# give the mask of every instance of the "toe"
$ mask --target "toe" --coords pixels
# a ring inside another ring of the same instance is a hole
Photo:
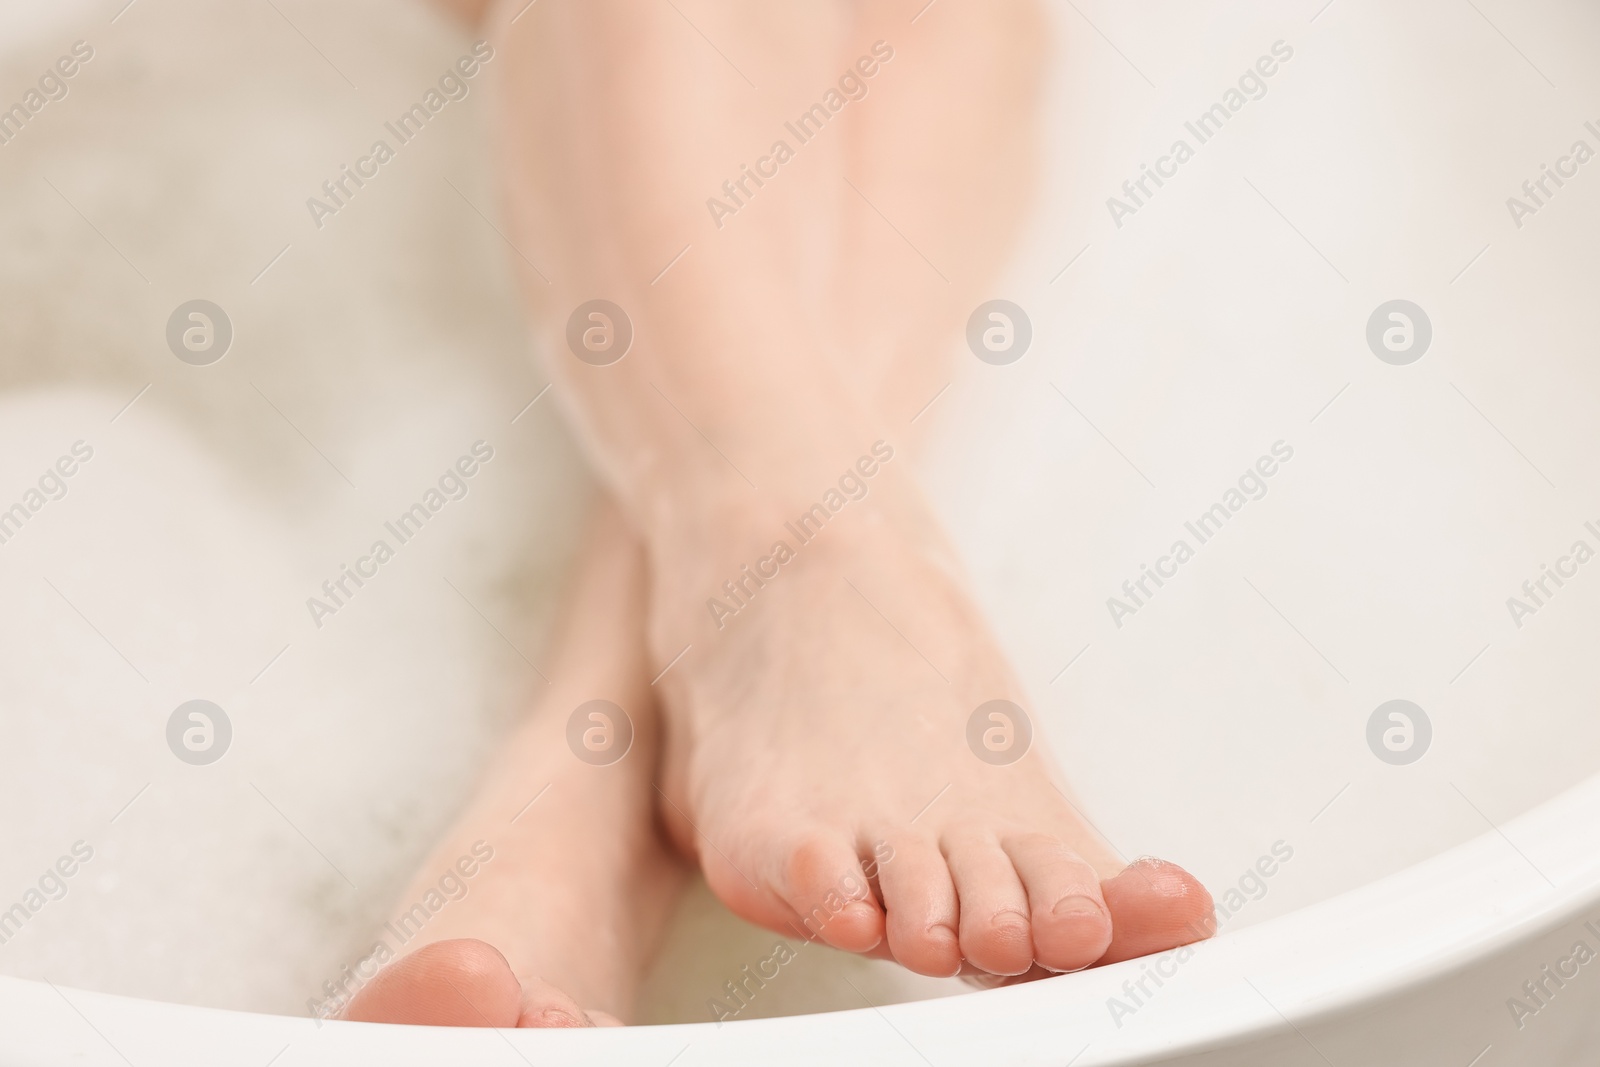
[[[951,834],[943,843],[943,851],[958,894],[959,940],[963,955],[970,964],[993,975],[1015,975],[1027,972],[1034,958],[1026,892],[1010,859],[992,834],[986,831]]]
[[[878,875],[886,917],[886,937],[893,958],[915,973],[937,977],[951,977],[961,969],[961,951],[957,933],[958,915],[955,886],[943,855],[931,840],[913,839],[896,843],[892,857],[879,866]]]
[[[1142,858],[1100,885],[1113,925],[1112,942],[1096,963],[1107,964],[1167,950],[1210,937],[1216,929],[1213,901],[1208,891],[1182,867],[1160,860]]]
[[[521,985],[504,957],[491,945],[473,938],[431,943],[385,967],[357,993],[340,1016],[345,1020],[422,1025],[512,1027],[518,1023],[522,994]]]
[[[849,837],[821,830],[798,837],[788,850],[780,879],[781,895],[797,915],[796,922],[805,934],[845,951],[868,952],[884,939],[884,916],[873,897],[857,853]]]
[[[1092,964],[1105,953],[1113,937],[1112,920],[1103,899],[1096,870],[1060,840],[1038,832],[1008,836],[1001,842],[1027,892],[1035,961],[1046,969],[1059,972],[1079,970]]]
[[[515,1023],[517,1028],[579,1028],[595,1026],[596,1022],[567,995],[548,983],[538,979],[527,979],[522,982],[522,993],[519,1013]]]

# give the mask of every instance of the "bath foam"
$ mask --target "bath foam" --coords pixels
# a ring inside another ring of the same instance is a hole
[[[0,545],[4,545],[19,534],[26,523],[51,502],[65,498],[71,489],[68,482],[94,455],[92,445],[81,439],[72,444],[69,453],[61,455],[37,480],[36,485],[25,490],[16,503],[7,508],[0,508]]]
[[[368,581],[377,577],[380,568],[396,556],[398,548],[408,543],[422,531],[424,525],[450,502],[464,500],[470,492],[469,480],[479,472],[481,466],[494,458],[494,447],[480,439],[471,446],[470,453],[462,456],[422,496],[419,501],[393,519],[384,522],[384,528],[394,539],[394,545],[381,538],[372,542],[366,555],[357,557],[353,566],[343,563],[337,576],[322,583],[322,597],[307,597],[306,606],[316,630],[322,628],[324,618],[337,614]]]

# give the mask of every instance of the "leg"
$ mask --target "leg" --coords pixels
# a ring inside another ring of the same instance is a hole
[[[1050,26],[1038,0],[943,0],[911,23],[927,0],[858,0],[851,44],[838,61],[843,68],[880,40],[897,42],[896,57],[858,110],[846,111],[845,187],[831,303],[838,310],[835,340],[857,370],[850,375],[886,426],[902,427],[950,378],[949,352],[975,305],[997,294],[990,292],[1027,215],[1037,172],[1042,86],[1047,68]]]
[[[922,0],[861,0],[845,65],[880,40],[907,38],[892,75],[873,88],[873,105],[847,114],[849,138],[845,164],[852,194],[844,200],[834,303],[839,310],[839,345],[863,371],[854,380],[885,425],[901,425],[950,381],[949,352],[973,306],[995,294],[990,289],[1027,214],[1035,178],[1042,82],[1046,74],[1050,26],[1037,0],[952,0],[926,12]],[[1063,840],[1100,873],[1122,872],[1102,883],[1102,895],[1113,920],[1112,942],[1098,962],[1113,962],[1209,935],[1210,900],[1182,869],[1148,860],[1128,867],[1074,810],[1052,798]],[[873,954],[915,959],[923,928],[951,916],[942,880],[897,876],[889,880],[897,895],[886,903],[886,940]],[[1042,881],[1020,861],[1013,865],[1025,887]],[[928,973],[940,973],[949,961],[937,956],[926,961]],[[876,214],[880,209],[894,218],[898,232]],[[936,842],[924,839],[917,844],[927,854]],[[1029,892],[1029,909],[1041,907]]]
[[[406,947],[416,951],[386,969],[358,993],[343,1015],[346,1019],[451,1025],[556,1026],[628,1018],[637,984],[654,952],[682,879],[682,870],[663,846],[653,813],[658,726],[645,671],[642,632],[644,575],[642,554],[614,508],[603,503],[574,576],[547,691],[537,711],[507,741],[479,792],[403,897],[394,925],[406,931],[404,911],[437,887],[441,874],[486,842],[494,856],[468,881],[469,893],[438,911]],[[567,744],[567,719],[576,706],[601,697],[625,709],[635,727],[632,746],[620,760],[604,767],[580,761]]]
[[[823,507],[813,536],[786,533],[880,433],[873,402],[829,354],[825,325],[841,310],[813,297],[831,291],[841,240],[818,246],[817,233],[865,234],[845,221],[847,142],[828,127],[716,232],[693,229],[699,203],[784,113],[795,114],[837,79],[854,6],[693,4],[685,18],[762,78],[763,94],[746,93],[669,10],[615,0],[534,9],[500,36],[508,76],[505,136],[511,214],[520,239],[551,254],[551,284],[529,278],[532,297],[546,304],[558,374],[577,403],[597,455],[643,534],[653,563],[649,636],[658,664],[691,647],[666,679],[668,722],[663,783],[668,828],[735,912],[784,932],[806,928],[835,946],[865,952],[883,947],[887,914],[899,917],[886,948],[924,973],[952,974],[964,959],[995,975],[1071,969],[1124,952],[1169,946],[1115,938],[1112,913],[1132,899],[1130,930],[1204,929],[1210,902],[1183,872],[1170,869],[1166,895],[1101,891],[1122,866],[1072,814],[1039,747],[1006,769],[983,764],[966,749],[965,722],[976,705],[999,696],[1025,702],[902,463],[879,470],[866,500]],[[563,311],[600,292],[631,309],[639,340],[623,364],[590,369],[560,351]],[[862,152],[863,179],[897,152],[922,125],[887,112],[881,152]],[[989,252],[973,255],[973,274],[996,262],[1004,238],[982,228],[949,236],[950,251],[989,240]],[[906,276],[864,241],[853,262],[898,284]],[[1004,18],[988,28],[990,56],[1028,44]],[[924,284],[913,280],[888,299],[921,320]],[[929,218],[975,181],[968,176],[921,201]],[[783,542],[782,577],[744,578],[746,565],[768,566]],[[664,280],[659,271],[689,234],[701,235]],[[906,339],[891,324],[881,332],[889,360]],[[982,77],[968,102],[966,113],[984,117]],[[863,869],[884,845],[899,859]],[[908,87],[901,108],[930,105]],[[932,54],[965,55],[947,39]]]

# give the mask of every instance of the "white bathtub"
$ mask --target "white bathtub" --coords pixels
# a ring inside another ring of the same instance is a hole
[[[1199,947],[1137,1015],[1116,1026],[1104,1004],[1149,962],[1138,960],[1019,987],[970,993],[958,998],[772,1019],[589,1031],[482,1031],[334,1023],[179,1006],[7,979],[0,982],[8,1017],[4,1049],[8,1062],[32,1064],[265,1063],[280,1053],[285,1063],[514,1061],[517,1054],[534,1063],[1003,1063],[1101,1065],[1166,1063],[1255,1065],[1356,1064],[1376,1066],[1487,1063],[1578,1064],[1590,1062],[1600,1033],[1600,983],[1587,965],[1518,1029],[1503,1003],[1518,985],[1569,954],[1574,941],[1600,942],[1584,924],[1600,922],[1600,781],[1593,780],[1507,825],[1392,877]],[[1550,886],[1519,851],[1535,859],[1556,884]]]
[[[0,11],[0,103],[82,38],[97,55],[0,157],[0,507],[80,438],[97,450],[68,492],[0,548],[1,809],[0,910],[81,839],[96,856],[0,953],[0,1063],[418,1063],[468,1055],[511,1063],[964,1062],[1471,1065],[1588,1063],[1600,964],[1553,983],[1577,941],[1600,947],[1600,725],[1592,651],[1600,588],[1586,566],[1519,627],[1506,602],[1600,517],[1591,331],[1600,173],[1587,166],[1519,229],[1505,201],[1584,132],[1600,16],[1572,5],[1235,5],[1059,6],[1062,58],[1041,212],[998,294],[1029,309],[1036,349],[1003,369],[958,353],[926,476],[1088,815],[1119,849],[1174,858],[1201,876],[1231,913],[1215,941],[1187,952],[985,993],[813,948],[720,1027],[707,1002],[771,941],[694,891],[644,992],[644,1027],[584,1033],[434,1031],[313,1022],[304,1005],[369,946],[375,922],[467,792],[475,766],[525,700],[589,481],[550,395],[523,413],[548,379],[528,351],[493,214],[477,98],[319,231],[303,201],[462,45],[418,5],[277,3],[317,47],[271,8],[170,2]],[[457,516],[323,630],[308,621],[304,600],[372,526],[480,436],[498,455]],[[1280,439],[1296,454],[1229,526],[1118,627],[1106,603]],[[1106,201],[1280,39],[1295,57],[1119,229]],[[161,336],[173,307],[198,296],[223,304],[236,326],[234,349],[213,368],[179,364]],[[229,709],[238,747],[211,768],[174,761],[161,733],[174,706],[201,696]],[[1425,307],[1435,335],[1424,359],[1395,367],[1367,348],[1368,316],[1396,297]],[[1425,758],[1394,767],[1368,749],[1368,716],[1396,697],[1426,708],[1434,733]],[[1294,854],[1267,878],[1249,874],[1279,841]]]

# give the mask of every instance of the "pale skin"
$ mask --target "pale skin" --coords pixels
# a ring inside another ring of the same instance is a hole
[[[912,476],[913,416],[950,378],[942,353],[1001,269],[1030,192],[1046,25],[1032,0],[943,0],[912,22],[924,0],[776,0],[758,5],[719,0],[541,0],[486,12],[499,79],[498,142],[511,239],[535,265],[522,279],[557,380],[615,502],[601,505],[570,595],[563,651],[546,701],[510,746],[433,864],[442,869],[473,839],[497,841],[485,886],[435,920],[427,948],[395,964],[357,996],[346,1017],[466,1025],[580,1025],[623,1021],[671,906],[681,861],[699,865],[713,891],[738,915],[779,932],[895,960],[920,974],[1017,981],[1164,950],[1211,933],[1211,898],[1184,870],[1155,860],[1129,866],[1079,816],[1041,736],[1018,762],[996,767],[969,750],[965,724],[977,705],[1000,698],[1028,706]],[[781,541],[799,545],[786,529],[879,442],[894,450],[854,500],[730,617],[706,604]],[[758,188],[746,181],[735,213],[714,222],[705,202],[773,143],[848,70],[867,88]],[[607,692],[633,716],[639,732],[629,756],[607,769],[577,762],[560,733],[573,706]],[[620,363],[590,367],[566,350],[565,322],[573,307],[598,296],[625,308],[637,338]],[[549,781],[551,790],[506,833],[507,818]]]

